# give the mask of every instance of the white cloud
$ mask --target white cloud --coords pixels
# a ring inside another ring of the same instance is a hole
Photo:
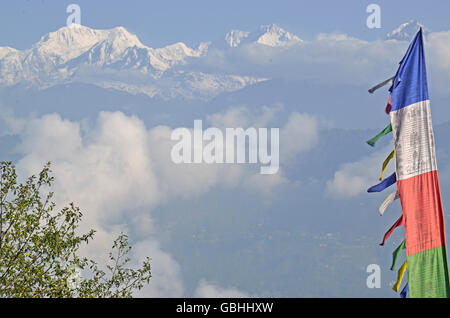
[[[135,262],[142,262],[147,256],[151,256],[151,270],[152,276],[148,285],[145,285],[143,289],[135,293],[135,297],[184,297],[184,287],[182,281],[179,264],[167,253],[161,249],[158,242],[154,240],[145,240],[137,243],[133,246],[133,253]]]
[[[201,298],[250,298],[251,296],[247,293],[240,290],[236,288],[224,288],[217,285],[209,282],[205,280],[201,280],[198,285],[194,293],[194,297]]]
[[[275,190],[279,188],[280,186],[289,182],[287,178],[283,174],[283,170],[280,169],[278,173],[274,174],[263,175],[258,173],[253,174],[248,176],[244,182],[245,187],[252,191],[256,192],[260,194],[264,194],[263,199],[265,200],[269,200],[273,198],[273,194]]]
[[[425,42],[425,48],[426,60],[428,68],[427,68],[429,79],[429,84],[435,87],[439,92],[450,93],[450,85],[447,84],[450,82],[450,30],[445,32],[438,32],[429,34]]]
[[[263,46],[252,43],[243,45],[236,48],[220,51],[216,49],[211,50],[206,56],[199,59],[191,60],[191,64],[182,66],[213,73],[242,74],[267,78],[283,78],[313,81],[330,84],[372,85],[371,78],[384,78],[393,72],[401,59],[408,44],[400,41],[377,41],[369,42],[357,39],[344,34],[320,34],[314,40],[302,42],[302,44],[288,47],[275,47]]]
[[[212,127],[216,127],[221,129],[230,128],[235,128],[239,127],[244,128],[253,127],[258,128],[263,127],[267,127],[283,109],[283,104],[276,104],[271,107],[266,106],[262,106],[258,112],[252,111],[245,106],[231,107],[222,112],[213,114],[207,116],[207,121]]]
[[[150,153],[149,135],[142,121],[135,117],[117,113],[100,113],[94,128],[81,128],[80,123],[64,120],[58,115],[54,114],[31,120],[24,128],[21,134],[23,141],[19,147],[24,156],[17,165],[21,175],[29,175],[37,173],[46,161],[51,161],[55,179],[54,187],[55,199],[58,209],[72,201],[82,209],[83,215],[81,230],[85,232],[92,228],[96,230],[95,238],[82,252],[102,263],[107,257],[107,252],[118,233],[134,230],[132,234],[139,239],[146,238],[152,234],[154,227],[150,214],[153,207],[160,203],[161,196]],[[159,277],[149,291],[150,296],[156,294],[155,288],[162,288],[160,292],[166,296],[167,288],[179,290],[182,283],[176,272],[176,264],[167,253],[161,250],[155,240],[136,243],[139,252],[143,243],[148,247],[147,255],[153,257],[153,266]]]
[[[425,41],[425,47],[429,49],[427,51],[431,56],[430,62],[434,61],[438,62],[440,67],[448,70],[450,67],[450,54],[449,50],[450,40],[450,31],[443,32],[437,32],[429,34]]]
[[[242,106],[240,107],[233,107],[226,110],[225,112],[212,114],[207,116],[207,120],[211,125],[212,127],[216,127],[222,129],[233,127],[240,127],[245,128],[250,126],[250,122],[249,117],[250,115],[248,109]]]
[[[182,197],[186,198],[200,195],[205,193],[211,189],[218,181],[219,166],[212,164],[177,164],[173,163],[170,157],[172,146],[176,143],[170,139],[172,129],[166,126],[158,126],[151,129],[149,133],[149,138],[152,156],[156,167],[155,171],[160,181],[161,192],[165,200],[175,197]]]
[[[58,197],[61,202],[75,201],[89,211],[98,211],[98,213],[91,212],[87,217],[94,224],[117,213],[118,218],[124,209],[134,211],[144,207],[150,209],[165,200],[169,200],[176,196],[189,197],[201,195],[218,185],[228,187],[257,185],[251,179],[258,179],[257,188],[263,189],[265,178],[269,189],[285,180],[281,174],[271,178],[267,176],[256,176],[249,178],[259,170],[246,164],[242,165],[226,164],[173,164],[169,153],[174,142],[170,138],[172,128],[165,126],[158,126],[148,130],[139,118],[118,112],[113,113],[101,112],[94,127],[62,119],[59,115],[53,114],[30,120],[21,133],[23,141],[18,148],[24,155],[18,166],[24,169],[24,175],[37,172],[47,160],[53,162],[52,168],[57,176],[55,185],[58,189]],[[282,154],[288,158],[311,148],[317,142],[317,125],[314,117],[304,114],[293,113],[281,130],[281,142],[284,147]],[[227,112],[210,116],[209,120],[219,126],[239,127],[268,125],[282,106],[271,107],[263,107],[261,113],[255,115],[245,108],[230,108]]]
[[[355,38],[346,34],[332,33],[330,34],[320,34],[314,39],[310,41],[305,41],[298,45],[287,47],[276,47],[262,46],[254,43],[244,44],[236,48],[221,50],[215,48],[210,50],[206,56],[192,60],[188,64],[180,67],[212,73],[242,74],[267,78],[284,78],[311,81],[329,85],[344,84],[369,87],[374,84],[374,79],[383,80],[393,75],[409,44],[407,41],[387,40],[366,41]],[[425,49],[432,81],[438,90],[443,93],[450,93],[450,89],[448,85],[450,64],[450,31],[430,33],[425,40]]]
[[[22,131],[27,123],[26,119],[20,118],[16,118],[13,113],[12,109],[9,108],[4,106],[0,100],[0,124],[3,120],[5,127],[2,127],[2,131],[0,132],[0,136],[17,134]]]
[[[148,129],[138,117],[126,115],[120,112],[101,112],[93,124],[62,119],[57,113],[29,119],[26,125],[16,125],[20,120],[12,120],[13,128],[20,134],[22,141],[17,149],[23,156],[17,164],[19,174],[25,176],[38,173],[46,161],[51,161],[55,181],[52,189],[55,193],[55,199],[58,209],[73,201],[84,213],[80,231],[86,232],[92,228],[97,230],[95,239],[84,250],[85,254],[102,262],[107,257],[106,253],[115,237],[122,231],[132,233],[135,247],[135,261],[145,255],[152,257],[153,275],[152,284],[139,295],[172,297],[184,295],[184,288],[177,262],[164,250],[153,236],[156,228],[151,214],[155,207],[180,197],[188,199],[205,194],[215,187],[221,187],[225,190],[243,189],[267,200],[280,186],[289,182],[281,170],[275,175],[260,175],[259,165],[239,164],[174,164],[170,159],[171,148],[174,143],[170,138],[172,127],[159,126]],[[305,114],[293,113],[281,130],[281,143],[286,145],[284,156],[290,157],[310,149],[317,142],[317,125],[314,117]],[[220,126],[238,127],[239,125],[256,127],[269,126],[283,108],[280,104],[274,107],[263,107],[260,112],[252,112],[245,108],[231,108],[223,113],[211,115],[207,120]],[[198,293],[214,290],[223,293],[231,293],[232,289],[220,289],[208,284],[200,284]]]
[[[295,156],[302,152],[306,152],[316,145],[318,141],[318,124],[315,117],[307,114],[302,114],[295,112],[290,115],[290,116],[286,124],[282,128],[280,134],[280,162],[288,162]]]
[[[304,113],[293,112],[289,116],[286,123],[280,129],[280,160],[287,163],[296,155],[302,152],[306,152],[312,148],[317,144],[319,136],[319,126],[318,121],[315,116]],[[208,121],[212,126],[224,129],[230,127],[241,127],[245,128],[252,127],[279,128],[271,125],[271,123],[283,109],[283,105],[278,104],[273,107],[264,106],[258,114],[252,113],[248,108],[243,106],[237,107],[232,107],[223,112],[207,116]]]
[[[367,156],[358,161],[344,164],[335,173],[332,179],[327,181],[326,192],[330,196],[341,199],[346,199],[355,197],[366,192],[369,187],[380,182],[379,179],[381,172],[382,163],[392,150],[391,146],[383,148],[380,150],[373,153],[373,155]],[[395,161],[391,160],[384,176],[389,176],[394,171]]]
[[[56,175],[55,186],[58,190],[57,197],[61,202],[75,201],[87,211],[96,211],[87,213],[85,217],[95,224],[105,219],[109,219],[115,214],[125,210],[129,213],[134,209],[156,205],[161,200],[156,178],[153,172],[148,141],[148,135],[144,125],[137,117],[128,117],[121,113],[100,113],[95,128],[82,132],[79,123],[63,120],[56,114],[46,115],[39,119],[32,120],[26,127],[22,135],[23,141],[19,149],[25,156],[19,161],[18,166],[26,171],[25,175],[39,171],[45,161],[53,162],[52,168]]]
[[[280,129],[279,143],[280,147],[279,159],[281,164],[286,166],[297,156],[308,151],[317,145],[319,137],[319,128],[318,120],[312,115],[294,112],[289,115],[286,123]],[[208,116],[208,120],[213,126],[222,128],[233,127],[256,127],[277,128],[279,127],[272,127],[271,123],[283,109],[283,105],[279,104],[274,107],[263,107],[260,113],[256,114],[251,112],[247,107],[233,107],[224,112]],[[279,186],[288,182],[288,180],[283,174],[283,169],[280,169],[278,173],[273,175],[261,175],[257,173],[247,176],[244,183],[246,187],[261,193],[269,194]],[[244,173],[241,171],[240,176]]]

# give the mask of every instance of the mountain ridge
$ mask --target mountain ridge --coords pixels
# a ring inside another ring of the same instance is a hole
[[[241,88],[259,79],[242,76],[218,76],[196,72],[189,72],[171,71],[173,67],[185,63],[187,58],[199,58],[207,53],[209,43],[203,42],[193,49],[181,41],[161,48],[152,48],[142,44],[138,37],[121,26],[104,30],[97,30],[84,26],[70,27],[66,26],[42,36],[31,48],[22,50],[6,47],[0,47],[0,85],[9,86],[21,83],[27,86],[43,89],[56,85],[77,81],[95,84],[102,87],[112,87],[129,92],[146,94],[151,97],[159,94],[163,98],[173,98],[173,96],[207,98],[212,95],[225,91]],[[204,90],[211,87],[209,94]]]
[[[195,67],[196,60],[207,56],[209,52],[215,48],[231,50],[244,46],[285,49],[306,43],[299,37],[274,24],[261,26],[253,31],[230,30],[218,43],[210,42],[202,42],[196,47],[190,47],[181,41],[159,48],[152,48],[142,43],[137,36],[122,26],[103,30],[90,28],[86,26],[69,27],[65,26],[55,31],[47,33],[28,49],[20,50],[9,47],[0,47],[0,86],[6,87],[19,84],[40,89],[73,82],[82,82],[124,91],[134,94],[142,93],[152,97],[160,97],[164,99],[210,99],[224,92],[232,92],[268,79],[261,77],[205,71]],[[391,37],[405,37],[409,29],[413,28],[416,22],[410,21],[393,31]],[[183,68],[184,64],[194,62],[194,67]],[[235,70],[238,74],[241,70]]]
[[[290,46],[300,44],[304,41],[294,34],[287,31],[280,27],[275,24],[268,25],[262,25],[256,30],[252,32],[239,30],[232,30],[225,35],[225,41],[229,47],[234,48],[244,44],[254,43],[258,44],[273,47],[282,46]]]

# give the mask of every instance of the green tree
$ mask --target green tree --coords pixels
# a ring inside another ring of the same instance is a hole
[[[146,258],[139,269],[128,268],[127,264],[131,261],[128,255],[130,248],[127,235],[122,233],[113,243],[106,268],[101,269],[95,261],[78,255],[80,247],[94,238],[95,231],[91,230],[87,233],[79,235],[77,229],[82,217],[81,210],[72,203],[60,211],[55,211],[55,203],[51,201],[54,193],[49,191],[53,181],[50,169],[50,163],[46,164],[38,176],[33,175],[22,184],[18,183],[15,167],[11,162],[0,162],[1,175],[0,194],[0,297],[132,297],[133,291],[141,289],[151,278],[150,258]]]

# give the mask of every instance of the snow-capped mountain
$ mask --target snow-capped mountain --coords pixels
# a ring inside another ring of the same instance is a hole
[[[181,42],[164,47],[155,49],[142,44],[136,35],[130,33],[123,26],[107,30],[97,30],[82,26],[77,27],[64,27],[54,32],[48,33],[29,49],[23,50],[17,50],[7,47],[0,47],[0,86],[7,86],[14,85],[19,83],[39,89],[47,88],[56,85],[77,82],[94,84],[103,87],[109,87],[134,93],[143,93],[153,97],[172,98],[176,97],[203,98],[210,97],[224,91],[229,91],[241,88],[260,80],[253,78],[227,75],[219,76],[208,74],[172,70],[174,66],[185,63],[187,58],[198,58],[204,56],[208,49],[209,43],[202,43],[195,48],[191,48]]]
[[[19,84],[24,87],[40,90],[63,84],[77,83],[90,84],[105,88],[110,88],[134,94],[142,93],[152,97],[158,97],[165,100],[178,98],[185,99],[210,99],[224,92],[231,92],[268,79],[261,77],[245,76],[240,68],[227,68],[228,58],[241,48],[246,48],[248,44],[254,48],[269,52],[278,52],[304,45],[304,40],[272,23],[272,25],[263,25],[254,31],[232,30],[221,39],[212,43],[201,43],[194,48],[180,42],[160,48],[152,48],[142,43],[139,38],[122,27],[105,30],[97,30],[85,26],[71,27],[63,27],[56,31],[45,35],[29,49],[19,50],[9,47],[0,47],[0,87]],[[402,25],[387,35],[388,40],[410,41],[422,25],[413,20]],[[423,27],[425,35],[430,32]],[[215,67],[216,59],[219,67]],[[250,54],[246,58],[253,58]]]
[[[12,53],[18,51],[13,48],[9,47],[0,47],[0,59],[7,55],[7,54]]]
[[[181,42],[161,48],[155,49],[143,45],[136,36],[130,33],[124,27],[118,27],[111,30],[107,30],[86,50],[68,63],[67,66],[74,67],[81,65],[92,65],[117,69],[133,69],[138,70],[145,74],[159,75],[173,66],[184,61],[185,57],[200,57],[207,51],[208,43],[201,43],[197,49],[190,48]],[[90,32],[89,28],[83,27]]]
[[[397,28],[391,32],[387,34],[386,39],[388,40],[411,41],[412,39],[416,34],[418,30],[422,27],[423,33],[424,36],[428,35],[430,31],[417,21],[415,20],[410,20],[410,21],[402,24]]]
[[[238,47],[241,41],[249,36],[250,32],[238,30],[232,30],[225,35],[225,40],[226,44],[230,47]]]
[[[254,43],[267,46],[274,47],[286,47],[302,43],[304,41],[297,36],[285,30],[274,24],[269,25],[264,25],[259,27],[256,31],[250,32],[238,30],[233,30],[226,34],[225,40],[229,47],[237,47],[243,44]]]

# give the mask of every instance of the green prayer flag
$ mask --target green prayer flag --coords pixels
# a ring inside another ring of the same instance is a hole
[[[392,131],[392,127],[390,123],[385,129],[384,129],[377,135],[371,139],[367,141],[368,144],[373,147],[379,138],[380,138],[385,135],[386,135]]]
[[[402,242],[396,249],[393,253],[393,258],[392,265],[390,269],[393,271],[395,270],[396,264],[399,257],[402,251],[402,250],[406,249],[405,239]]]

